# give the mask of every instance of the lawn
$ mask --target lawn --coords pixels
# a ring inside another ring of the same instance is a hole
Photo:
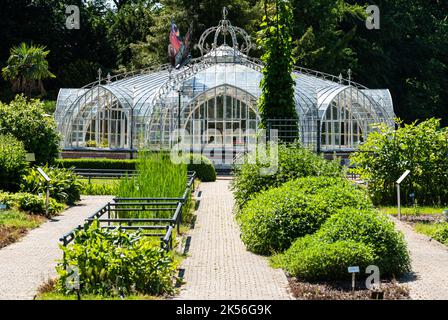
[[[12,210],[8,210],[4,211],[0,211],[0,249],[16,241],[20,238],[26,234],[26,232],[37,227],[43,223],[46,219],[44,217],[36,215],[31,215],[23,212]]]
[[[106,297],[99,295],[82,295],[80,300],[157,300],[162,298],[154,296],[146,295],[135,295],[127,296],[123,298],[117,297]],[[61,293],[49,292],[47,293],[42,293],[37,295],[35,300],[78,300],[78,297],[75,295],[65,295]]]
[[[448,245],[448,222],[430,223],[425,223],[419,222],[414,224],[414,228],[416,232],[427,235],[428,236],[446,245]]]
[[[417,206],[415,207],[401,207],[401,215],[425,215],[442,214],[443,210],[447,209],[443,207],[431,206]],[[381,206],[377,208],[381,212],[385,214],[393,215],[397,215],[398,211],[397,206]]]

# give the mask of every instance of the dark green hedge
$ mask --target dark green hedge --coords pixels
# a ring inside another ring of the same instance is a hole
[[[80,159],[58,159],[56,163],[58,167],[69,168],[74,167],[78,169],[111,169],[132,170],[136,170],[137,159],[128,160],[120,159],[92,158],[84,158]],[[196,172],[198,178],[203,182],[216,181],[216,172],[213,165],[210,160],[205,157],[199,155],[195,155],[190,158],[193,159],[194,156],[195,162],[201,162],[199,163],[189,163],[187,166],[187,170]]]

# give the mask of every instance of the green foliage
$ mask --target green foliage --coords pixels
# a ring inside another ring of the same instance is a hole
[[[14,208],[34,214],[41,215],[45,215],[46,211],[45,197],[32,194],[28,193],[15,193],[13,194],[4,192],[0,194],[0,203],[7,204],[9,208]],[[54,215],[64,210],[65,206],[64,204],[58,202],[54,199],[50,197],[49,206],[49,215]]]
[[[403,235],[394,229],[394,223],[385,216],[372,210],[360,210],[353,208],[344,208],[338,213],[329,218],[321,228],[314,236],[330,243],[341,240],[351,240],[368,245],[374,250],[375,256],[374,264],[379,267],[382,275],[400,275],[410,270],[410,260],[405,241]]]
[[[294,65],[293,52],[294,44],[292,36],[293,15],[289,2],[284,0],[275,0],[275,11],[272,18],[266,13],[260,26],[262,30],[259,32],[257,44],[265,51],[261,58],[264,64],[262,72],[263,76],[260,85],[262,92],[258,104],[261,120],[261,124],[265,129],[267,126],[267,120],[283,118],[292,119],[297,119],[294,97],[294,80],[291,73]],[[280,127],[279,137],[284,136]]]
[[[249,251],[261,254],[269,254],[273,252],[286,250],[296,238],[314,233],[326,220],[339,209],[346,207],[363,208],[371,208],[371,203],[364,193],[349,182],[341,178],[323,177],[308,177],[288,182],[277,188],[272,188],[260,193],[247,203],[238,216],[238,220],[241,226],[241,237]]]
[[[43,167],[43,171],[48,175],[51,180],[49,184],[49,188],[50,196],[60,202],[68,204],[73,204],[80,199],[80,192],[82,188],[82,184],[77,175],[72,170],[52,167],[47,165]],[[45,193],[47,189],[47,184],[36,169],[32,169],[23,177],[23,181],[21,185],[21,191],[37,194],[38,193]]]
[[[153,153],[145,151],[140,151],[137,164],[137,176],[133,177],[124,177],[120,179],[118,190],[118,197],[181,197],[186,189],[187,166],[183,164],[176,164],[172,163],[169,154],[163,153]]]
[[[436,119],[430,119],[419,124],[402,125],[396,130],[383,125],[379,125],[379,131],[371,133],[365,143],[361,145],[358,151],[351,155],[351,162],[358,167],[353,171],[361,175],[362,179],[369,181],[369,191],[372,195],[375,202],[383,204],[395,204],[396,199],[395,182],[405,170],[411,170],[411,174],[401,183],[402,203],[409,203],[407,195],[414,192],[416,201],[421,205],[437,205],[446,204],[448,200],[448,128],[440,128],[440,121]]]
[[[216,180],[216,172],[212,162],[207,158],[198,154],[191,154],[188,159],[187,170],[196,172],[196,177],[200,179],[203,182],[211,182]]]
[[[111,169],[132,170],[136,170],[137,159],[130,160],[118,159],[94,158],[83,158],[79,159],[56,159],[56,165],[60,167],[66,168],[89,169]]]
[[[25,172],[28,166],[26,159],[26,154],[23,143],[10,135],[0,135],[0,189],[9,190],[14,191],[18,189],[21,177]]]
[[[70,280],[74,267],[78,268],[80,290],[81,294],[98,294],[104,296],[114,296],[138,294],[157,294],[173,293],[176,266],[171,256],[160,248],[152,244],[138,231],[134,233],[127,233],[119,228],[111,230],[99,227],[99,221],[94,221],[90,226],[86,226],[76,233],[74,243],[66,247],[60,246],[64,253],[64,259],[56,266],[59,277],[57,287],[58,291],[67,294],[75,293],[73,289],[67,286]]]
[[[374,253],[371,247],[362,243],[351,240],[341,240],[329,243],[330,242],[321,241],[312,236],[307,236],[297,240],[293,244],[285,253],[281,258],[283,266],[288,273],[300,279],[311,281],[348,280],[351,275],[347,272],[347,268],[354,265],[359,266],[360,270],[364,270],[369,265],[373,264],[374,260]]]
[[[448,245],[448,223],[442,223],[440,227],[438,229],[433,235],[433,238],[438,241],[446,245]]]
[[[256,161],[248,161],[256,157],[252,153],[243,159],[243,164],[235,168],[234,173],[234,179],[232,183],[232,188],[237,206],[241,209],[249,199],[259,192],[267,189],[271,187],[278,187],[283,183],[300,177],[313,176],[327,176],[338,177],[342,176],[342,168],[335,162],[331,162],[326,160],[322,157],[304,148],[297,143],[286,145],[282,144],[278,145],[278,169],[273,175],[263,175],[262,170],[265,166],[258,156]]]
[[[59,144],[60,138],[57,132],[55,122],[53,118],[45,114],[42,103],[38,100],[28,100],[22,95],[18,95],[10,104],[0,103],[0,134],[11,134],[24,143],[25,150],[30,153],[35,153],[36,163],[39,164],[52,163],[59,153]]]
[[[42,80],[48,78],[52,78],[56,77],[49,71],[47,56],[51,51],[46,50],[45,46],[37,45],[32,45],[28,46],[25,42],[19,45],[11,48],[10,52],[10,56],[7,61],[7,66],[2,69],[2,73],[5,80],[10,80],[12,83],[12,90],[16,92],[21,92],[26,93],[29,98],[34,90],[38,89],[41,95],[45,95],[45,90],[43,86]]]
[[[89,181],[83,181],[82,183],[82,187],[81,194],[86,195],[116,195],[119,182],[118,180],[110,180],[96,179],[92,179]]]

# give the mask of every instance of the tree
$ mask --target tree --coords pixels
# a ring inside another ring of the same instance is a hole
[[[55,75],[49,71],[49,66],[46,58],[50,51],[46,50],[44,46],[36,45],[37,46],[32,45],[28,46],[25,42],[10,49],[10,56],[7,62],[7,66],[2,69],[2,73],[5,80],[10,80],[12,83],[12,90],[15,92],[24,92],[29,98],[35,89],[39,90],[41,95],[45,95],[45,91],[42,80],[55,77]]]
[[[293,15],[289,3],[283,0],[276,0],[275,5],[272,9],[270,14],[267,7],[266,13],[260,26],[261,28],[257,42],[259,46],[264,49],[262,59],[264,66],[262,71],[263,77],[260,84],[262,91],[259,101],[259,109],[261,120],[261,125],[267,129],[269,119],[299,119],[295,108],[294,93],[294,80],[292,76],[294,61],[293,55],[294,43],[292,36]],[[279,126],[279,137],[286,136],[285,128]],[[273,20],[268,16],[274,15]]]

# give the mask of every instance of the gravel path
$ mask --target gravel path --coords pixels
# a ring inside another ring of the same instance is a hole
[[[38,228],[32,230],[21,240],[4,248],[0,249],[0,300],[5,299],[33,299],[36,293],[37,288],[45,281],[56,276],[55,268],[57,260],[61,258],[61,253],[58,239],[64,234],[83,222],[85,218],[92,214],[102,206],[113,199],[112,197],[104,196],[87,196],[82,198],[80,204],[70,208],[61,215],[54,218],[53,221],[48,221]]]
[[[448,300],[448,248],[434,240],[424,235],[417,233],[407,224],[399,221],[395,218],[392,218],[396,225],[397,229],[403,232],[411,254],[412,262],[412,273],[403,278],[400,282],[405,283],[410,289],[410,295],[412,299],[421,300],[421,299],[444,300]]]
[[[203,300],[210,299],[292,299],[288,289],[288,283],[283,271],[273,269],[269,266],[266,258],[251,253],[246,250],[240,238],[240,231],[232,213],[234,203],[232,194],[229,190],[230,179],[223,178],[211,183],[201,183],[200,187],[201,195],[199,208],[197,212],[197,221],[194,228],[189,233],[191,241],[189,247],[188,256],[183,262],[181,267],[185,271],[184,276],[186,283],[181,288],[180,295],[175,299],[199,299]]]

